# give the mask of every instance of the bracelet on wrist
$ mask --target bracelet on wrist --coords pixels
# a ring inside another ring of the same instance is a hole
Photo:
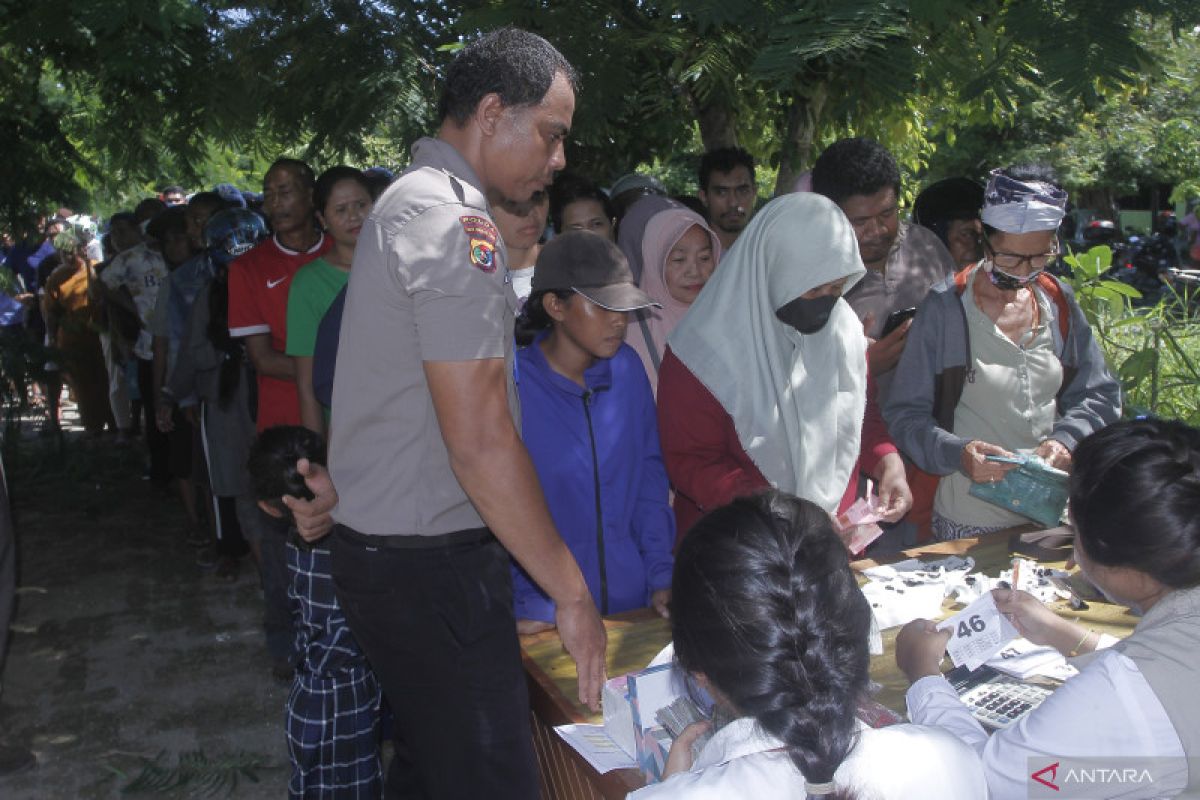
[[[1094,632],[1094,630],[1089,628],[1085,632],[1079,641],[1070,652],[1070,657],[1076,657],[1081,654],[1082,650],[1081,649],[1087,640]]]

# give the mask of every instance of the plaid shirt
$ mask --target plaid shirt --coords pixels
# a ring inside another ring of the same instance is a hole
[[[288,747],[293,767],[288,796],[295,798],[380,798],[383,790],[379,752],[381,689],[351,633],[336,598],[330,571],[330,551],[326,546],[302,547],[289,540],[286,551],[291,582],[288,591],[296,621],[296,645],[302,659],[286,704]]]

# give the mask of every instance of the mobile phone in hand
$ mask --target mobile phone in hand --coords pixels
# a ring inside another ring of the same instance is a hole
[[[895,311],[890,314],[887,319],[880,335],[880,339],[886,337],[904,323],[915,315],[917,309],[916,306]]]

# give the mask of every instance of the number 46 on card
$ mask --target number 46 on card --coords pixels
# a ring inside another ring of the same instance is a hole
[[[956,667],[964,665],[973,671],[997,654],[1011,641],[1019,636],[1018,632],[996,607],[991,593],[987,592],[962,611],[937,625],[938,630],[952,630],[952,635],[947,645],[947,651]]]

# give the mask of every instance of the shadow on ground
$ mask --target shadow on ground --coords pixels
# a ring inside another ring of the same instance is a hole
[[[194,786],[165,794],[135,784],[168,785],[182,774],[176,767],[183,756],[185,769],[207,760],[209,796],[280,797],[286,793],[287,761],[282,723],[287,688],[273,682],[260,628],[261,600],[254,564],[246,558],[236,583],[222,583],[195,565],[195,551],[184,542],[184,518],[179,502],[141,479],[141,446],[126,448],[69,434],[61,441],[30,438],[5,448],[17,532],[19,575],[18,605],[0,705],[0,739],[34,749],[39,764],[33,770],[0,779],[0,796],[8,800],[70,798],[201,796]],[[163,772],[145,772],[145,765],[157,757]],[[238,784],[229,792],[233,773]]]

